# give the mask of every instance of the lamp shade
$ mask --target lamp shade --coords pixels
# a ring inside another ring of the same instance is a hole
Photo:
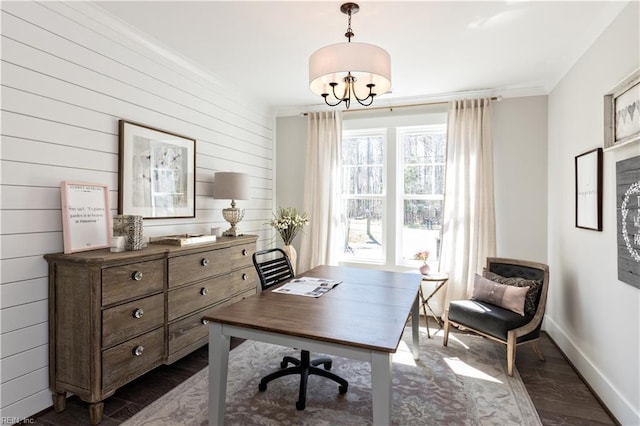
[[[367,96],[369,91],[368,84],[375,84],[374,92],[378,95],[386,93],[391,88],[391,75],[390,54],[385,50],[372,44],[355,42],[335,44],[323,47],[312,54],[309,60],[309,82],[311,91],[320,96],[325,93],[331,94],[333,90],[329,84],[333,82],[338,84],[335,88],[336,93],[342,94],[345,86],[344,79],[349,72],[356,78],[355,89],[356,94],[362,97]]]
[[[245,200],[250,198],[249,195],[249,176],[247,173],[229,172],[216,172],[214,176],[213,187],[213,198],[218,199]]]

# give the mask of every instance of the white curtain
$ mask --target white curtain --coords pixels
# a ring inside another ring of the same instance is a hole
[[[340,220],[341,208],[341,165],[342,121],[341,112],[336,110],[328,112],[308,113],[308,137],[303,209],[309,214],[310,223],[303,232],[298,257],[298,273],[304,272],[316,266],[324,264],[337,265],[340,241],[343,237]]]
[[[449,300],[464,299],[470,297],[473,287],[474,273],[480,273],[488,256],[495,256],[496,250],[494,193],[493,184],[493,154],[492,111],[490,99],[450,101],[448,115],[447,156],[443,221],[442,251],[440,261],[440,270],[449,274],[449,280],[445,291],[440,296],[440,306],[448,306]]]

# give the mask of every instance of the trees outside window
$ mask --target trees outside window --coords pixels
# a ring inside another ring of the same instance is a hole
[[[430,254],[429,261],[436,261],[439,255],[441,234],[446,148],[446,127],[442,125],[359,130],[343,132],[342,169],[343,220],[345,229],[343,262],[380,264],[390,266],[414,266],[419,262],[414,259],[416,252],[428,250]]]

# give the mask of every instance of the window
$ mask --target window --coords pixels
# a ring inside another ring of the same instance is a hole
[[[342,158],[342,187],[344,216],[346,233],[344,251],[345,258],[362,261],[383,262],[385,256],[383,230],[383,221],[385,205],[385,160],[386,130],[372,130],[361,132],[351,132],[343,135]]]
[[[345,232],[344,252],[341,257],[342,262],[376,264],[395,267],[409,266],[413,267],[418,263],[414,258],[415,252],[429,250],[431,254],[429,260],[436,261],[439,255],[442,220],[446,148],[446,127],[442,124],[423,126],[390,127],[379,129],[344,130],[343,135],[342,160],[342,189]]]
[[[402,187],[398,192],[399,207],[402,213],[398,231],[401,236],[400,252],[402,263],[413,260],[416,252],[426,250],[430,251],[430,261],[439,259],[444,193],[444,186],[446,151],[446,133],[443,125],[410,129],[399,129],[398,133],[399,163],[402,166],[397,169],[402,175]]]

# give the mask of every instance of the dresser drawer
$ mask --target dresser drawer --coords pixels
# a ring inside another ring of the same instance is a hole
[[[237,269],[253,265],[252,260],[252,256],[256,249],[254,243],[251,243],[230,247],[231,267],[233,269]]]
[[[256,289],[257,275],[256,270],[253,267],[235,271],[227,275],[203,281],[168,292],[168,320],[172,321],[180,317],[204,308],[208,306],[222,301],[238,293],[252,288]]]
[[[188,314],[197,311],[224,299],[227,291],[229,280],[229,275],[210,279],[168,292],[168,320],[171,321]]]
[[[102,368],[102,382],[103,388],[108,389],[112,387],[116,387],[128,382],[161,364],[162,364],[164,355],[164,329],[160,328],[133,339],[132,339],[110,349],[103,351]]]
[[[225,248],[169,258],[169,287],[173,287],[203,279],[228,273],[231,269],[231,264],[230,260],[231,252],[231,248]]]
[[[136,335],[162,325],[164,320],[164,294],[157,295],[148,297],[110,308],[103,311],[103,347],[107,347],[131,338]]]
[[[246,291],[210,308],[184,318],[177,321],[169,326],[169,357],[170,363],[184,355],[207,343],[209,328],[203,317],[211,314],[216,310],[229,305],[252,295],[256,293],[255,289]]]
[[[164,289],[165,263],[163,259],[137,263],[102,269],[102,304],[103,306],[161,291]]]
[[[231,303],[227,301],[216,306],[186,317],[177,321],[169,326],[169,332],[168,336],[169,342],[169,357],[182,350],[186,347],[199,341],[207,338],[208,334],[208,325],[204,322],[202,318],[219,308]],[[198,343],[204,344],[204,341]]]
[[[229,290],[228,297],[244,291],[252,289],[255,291],[257,290],[258,277],[257,272],[253,266],[231,272],[230,276],[229,285]]]

